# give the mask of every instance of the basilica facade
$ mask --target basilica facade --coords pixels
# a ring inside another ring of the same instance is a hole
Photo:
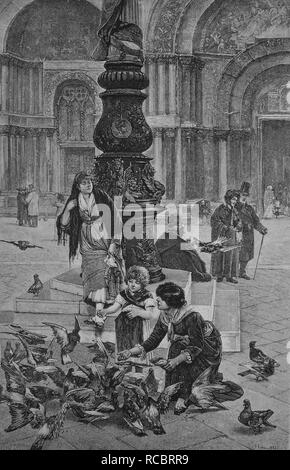
[[[228,188],[239,187],[244,180],[252,184],[251,198],[261,212],[265,187],[281,182],[290,185],[290,6],[288,0],[126,0],[125,20],[140,24],[144,33],[145,71],[150,81],[144,108],[146,118],[153,131],[154,143],[147,153],[152,157],[157,179],[166,185],[167,200],[189,201],[201,198],[220,201]],[[93,144],[93,130],[102,113],[102,103],[98,95],[102,92],[97,80],[104,67],[104,62],[91,59],[96,44],[98,27],[104,2],[97,0],[0,0],[0,211],[7,213],[16,206],[16,188],[32,184],[40,191],[42,208],[49,207],[56,193],[69,193],[73,177],[78,171],[91,167],[95,156],[101,153]]]

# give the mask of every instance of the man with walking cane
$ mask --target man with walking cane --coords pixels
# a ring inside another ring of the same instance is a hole
[[[249,261],[251,261],[254,257],[254,230],[256,230],[263,235],[262,242],[263,242],[264,237],[267,233],[267,228],[261,224],[259,218],[256,213],[254,208],[246,202],[249,195],[250,185],[248,182],[243,182],[240,191],[240,201],[237,203],[236,208],[238,211],[240,219],[242,222],[242,235],[241,248],[239,256],[239,262],[240,266],[239,271],[239,277],[247,280],[251,280],[250,279],[246,272],[246,268]],[[259,257],[261,253],[262,244],[260,246]]]

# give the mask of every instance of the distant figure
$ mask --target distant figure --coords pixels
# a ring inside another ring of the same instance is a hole
[[[56,215],[55,213],[56,220],[57,222],[58,217],[63,211],[65,204],[65,197],[62,193],[58,193],[57,196],[56,201],[54,204],[54,205],[56,208]],[[55,221],[54,228],[54,236],[53,240],[57,240],[57,228],[56,223]]]
[[[211,218],[212,236],[212,241],[216,240],[219,237],[225,237],[228,239],[227,244],[228,246],[237,245],[237,232],[241,232],[242,226],[236,207],[239,196],[238,192],[234,190],[228,190],[224,196],[225,202],[216,209]],[[237,272],[239,251],[237,247],[229,251],[217,253],[212,255],[212,275],[217,277],[217,282],[222,282],[224,277],[226,278],[227,282],[234,283],[234,284],[238,283],[237,279]]]
[[[26,189],[24,188],[18,188],[17,191],[17,215],[18,225],[21,226],[26,225],[28,222],[28,207],[26,201]]]
[[[282,215],[281,204],[279,199],[277,197],[274,202],[273,213],[274,214],[277,219],[278,217],[278,216]]]
[[[211,275],[206,272],[206,267],[204,262],[200,257],[197,251],[193,249],[187,250],[181,250],[181,244],[185,244],[186,242],[183,238],[177,235],[175,239],[170,239],[168,233],[166,233],[164,238],[164,235],[157,240],[155,244],[159,255],[160,261],[159,263],[161,267],[171,269],[191,271],[192,281],[197,282],[207,282],[211,280]]]
[[[239,277],[247,280],[251,280],[250,279],[246,272],[246,268],[249,261],[251,261],[254,257],[254,230],[256,230],[263,235],[267,235],[267,228],[263,226],[260,222],[259,218],[252,206],[248,204],[247,199],[249,197],[250,183],[244,182],[241,187],[240,194],[240,201],[238,202],[236,207],[238,211],[240,218],[242,222],[242,242],[239,257],[240,266]]]
[[[289,202],[288,189],[285,185],[282,194],[282,211],[285,216],[289,216]]]
[[[39,206],[39,196],[37,192],[35,187],[31,184],[30,184],[28,189],[29,191],[27,196],[26,197],[26,201],[28,205],[28,218],[29,226],[32,227],[36,227],[38,226]]]
[[[273,210],[274,194],[273,189],[271,185],[268,185],[266,189],[264,195],[264,214],[263,218],[266,219],[274,218],[273,217]]]

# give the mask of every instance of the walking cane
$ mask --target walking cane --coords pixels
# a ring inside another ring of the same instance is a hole
[[[254,275],[253,280],[255,280],[255,278],[259,262],[260,257],[263,244],[264,239],[264,235],[262,235],[262,238],[260,247],[258,256],[256,266]]]

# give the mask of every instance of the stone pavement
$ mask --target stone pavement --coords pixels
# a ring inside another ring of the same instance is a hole
[[[226,449],[242,450],[255,449],[289,449],[290,409],[289,365],[287,365],[287,344],[290,339],[290,317],[289,313],[290,297],[290,218],[264,221],[269,230],[269,234],[265,239],[260,264],[255,281],[240,280],[238,287],[241,301],[241,353],[224,353],[221,370],[226,378],[242,385],[245,391],[244,398],[249,398],[254,409],[272,409],[274,414],[270,421],[278,427],[276,429],[268,428],[262,434],[255,436],[238,422],[237,418],[242,408],[242,399],[226,404],[228,411],[213,411],[202,414],[192,405],[183,416],[175,416],[171,410],[162,419],[166,432],[164,436],[156,436],[150,432],[143,439],[133,435],[118,416],[93,426],[80,423],[69,413],[63,433],[59,439],[46,444],[45,449],[94,449],[98,450],[169,449],[191,449],[195,450]],[[57,246],[53,240],[53,220],[41,221],[39,228],[35,229],[15,226],[15,219],[1,218],[0,239],[14,240],[27,239],[45,247],[45,250],[33,249],[22,252],[12,245],[0,243],[0,298],[2,311],[10,310],[13,306],[13,298],[27,289],[31,283],[33,274],[37,272],[44,281],[68,269],[67,256],[67,248]],[[250,377],[240,377],[236,373],[243,370],[239,364],[248,361],[248,344],[250,340],[256,340],[258,345],[282,365],[267,382],[258,382]],[[28,426],[10,434],[5,433],[4,428],[9,424],[9,414],[6,405],[0,403],[0,449],[29,449],[34,439],[35,431]],[[209,227],[205,226],[201,228],[201,239],[209,240]],[[3,325],[11,320],[7,315],[0,315],[0,331],[5,329]],[[219,285],[217,289],[236,288],[224,283]],[[256,255],[261,238],[260,234],[256,234]],[[253,275],[255,262],[251,262],[249,274]],[[80,363],[83,345],[77,352]],[[205,256],[207,263],[210,257]],[[0,378],[2,384],[3,373]]]

